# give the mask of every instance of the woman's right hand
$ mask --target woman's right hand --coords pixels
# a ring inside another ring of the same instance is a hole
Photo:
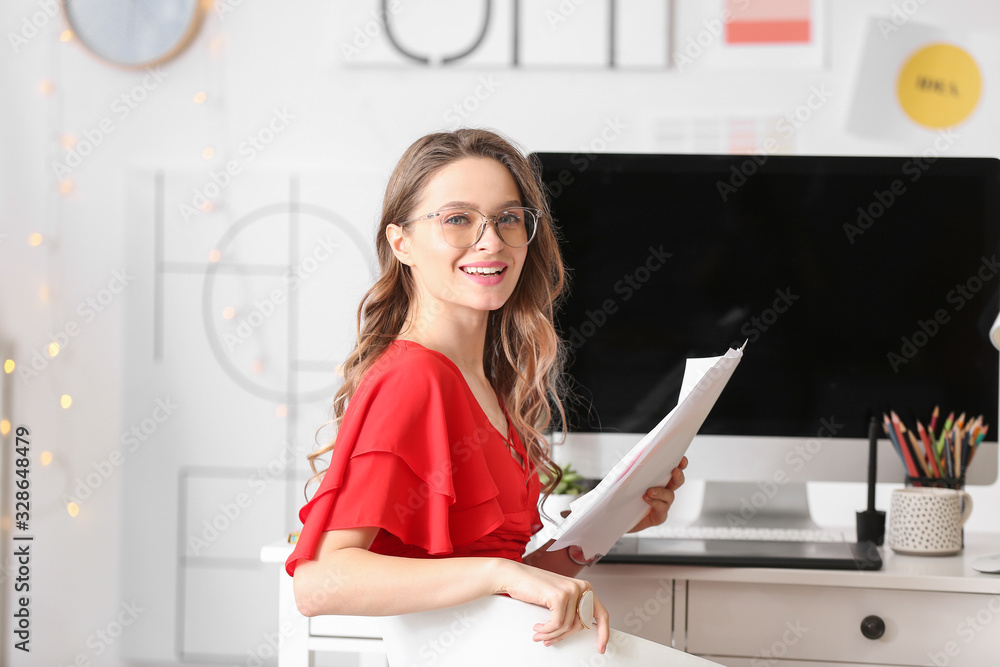
[[[501,558],[500,578],[495,589],[495,593],[504,593],[515,599],[548,608],[552,614],[548,622],[535,624],[533,640],[545,642],[546,647],[567,638],[584,629],[577,612],[579,601],[584,592],[592,588],[588,582]],[[599,653],[604,654],[610,635],[609,614],[594,592],[593,595]]]

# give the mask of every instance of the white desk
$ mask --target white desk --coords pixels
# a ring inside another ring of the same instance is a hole
[[[882,548],[884,567],[878,571],[845,571],[607,564],[594,565],[585,575],[612,613],[612,627],[736,667],[817,667],[834,664],[986,666],[1000,662],[1000,575],[986,575],[972,570],[971,561],[982,555],[1000,552],[1000,534],[967,534],[964,553],[950,557],[907,557]],[[385,665],[374,619],[342,616],[302,617],[295,606],[290,579],[282,567],[293,546],[280,542],[262,548],[261,557],[264,562],[279,563],[280,596],[279,627],[283,638],[279,654],[279,667],[311,667],[315,651],[349,651],[364,654],[363,665]],[[877,616],[884,622],[885,632],[878,640],[864,637],[860,625],[866,616]]]

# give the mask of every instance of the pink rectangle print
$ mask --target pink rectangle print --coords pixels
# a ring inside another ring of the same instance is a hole
[[[725,0],[725,8],[730,18],[726,31],[726,43],[731,44],[798,44],[811,42],[811,0]]]

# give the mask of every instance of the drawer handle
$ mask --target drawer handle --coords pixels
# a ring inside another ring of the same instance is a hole
[[[879,616],[873,615],[869,615],[862,620],[861,625],[861,631],[864,636],[869,639],[874,640],[881,638],[884,634],[885,630],[885,623]]]

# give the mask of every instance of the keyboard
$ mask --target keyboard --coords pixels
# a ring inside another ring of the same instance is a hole
[[[739,540],[795,542],[855,542],[855,536],[838,530],[793,528],[730,527],[722,526],[681,526],[662,524],[634,534],[640,538],[686,539],[709,540]]]

